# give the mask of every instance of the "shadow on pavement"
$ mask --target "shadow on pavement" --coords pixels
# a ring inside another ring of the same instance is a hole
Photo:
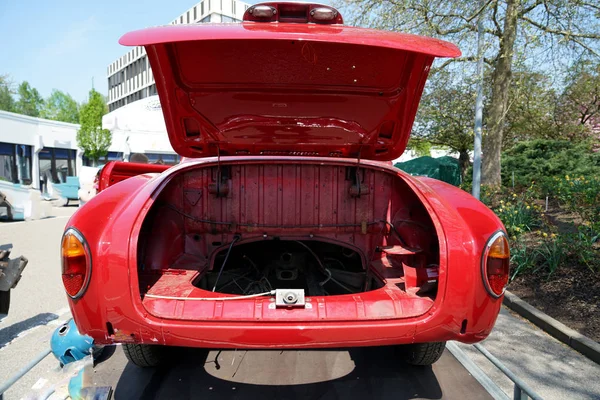
[[[139,368],[125,361],[120,349],[112,360],[122,358],[123,369],[112,367],[119,376],[114,379],[115,399],[190,399],[194,398],[235,399],[421,399],[460,398],[482,399],[490,397],[452,356],[446,353],[434,367],[413,367],[400,361],[400,356],[394,348],[379,347],[342,350],[260,351],[211,351],[199,349],[172,349],[172,361],[167,365],[157,368]],[[442,372],[446,376],[443,389],[438,378]],[[455,382],[458,376],[463,375],[467,381]]]
[[[41,313],[32,317],[1,329],[0,330],[0,349],[5,346],[20,335],[21,333],[37,326],[45,325],[51,321],[58,319],[58,315],[51,313]]]

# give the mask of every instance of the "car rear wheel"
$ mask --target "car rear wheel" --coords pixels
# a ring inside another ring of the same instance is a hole
[[[422,366],[428,366],[433,364],[439,360],[444,351],[446,342],[430,342],[428,343],[418,343],[405,346],[405,361],[411,365]]]
[[[164,347],[156,345],[136,344],[123,344],[123,348],[126,358],[132,363],[139,367],[155,367],[162,363],[165,356]]]

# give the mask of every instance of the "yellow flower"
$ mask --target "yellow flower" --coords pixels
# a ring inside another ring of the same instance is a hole
[[[500,204],[504,204],[504,200],[500,200]]]
[[[552,238],[556,238],[558,236],[554,233],[553,233],[549,236]]]
[[[517,226],[516,228],[515,226],[515,231],[520,232],[521,232],[521,228]]]
[[[543,237],[547,237],[549,235],[545,232],[542,233]]]
[[[529,204],[526,208],[528,211],[530,208]]]
[[[566,175],[565,178],[567,180],[569,180],[570,179],[568,175]]]
[[[517,196],[517,194],[513,194],[513,198],[516,198]]]

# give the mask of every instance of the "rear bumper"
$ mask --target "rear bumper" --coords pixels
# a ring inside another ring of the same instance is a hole
[[[141,343],[185,347],[259,349],[360,347],[454,340],[466,343],[472,343],[480,341],[487,337],[493,328],[501,303],[501,301],[490,302],[484,309],[478,309],[478,319],[469,319],[462,309],[433,309],[421,317],[400,319],[348,321],[304,322],[281,322],[259,321],[254,322],[188,321],[169,320],[157,318],[147,313],[125,316],[122,308],[107,309],[106,320],[90,319],[90,314],[78,312],[78,307],[74,307],[74,318],[81,332],[92,336],[98,344],[127,343]]]

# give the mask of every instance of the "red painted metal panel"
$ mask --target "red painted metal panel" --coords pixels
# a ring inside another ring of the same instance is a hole
[[[377,183],[376,174],[371,178],[374,186],[396,190],[403,185],[411,189],[416,199],[427,210],[440,237],[439,289],[433,304],[425,314],[415,317],[378,320],[359,319],[376,314],[387,315],[409,312],[403,307],[410,302],[401,296],[402,292],[385,289],[361,294],[348,301],[339,296],[316,299],[314,320],[299,322],[290,320],[282,322],[250,321],[211,321],[169,320],[156,317],[145,309],[139,288],[138,273],[138,243],[142,221],[156,197],[156,190],[176,181],[182,173],[204,170],[203,181],[208,183],[208,170],[217,166],[215,158],[179,165],[151,180],[149,175],[137,176],[106,189],[75,213],[67,225],[77,227],[88,241],[93,255],[92,278],[87,292],[79,300],[68,300],[80,332],[90,334],[98,343],[129,342],[208,347],[278,348],[360,346],[447,340],[453,339],[465,342],[476,342],[486,337],[492,328],[503,300],[489,297],[482,284],[479,263],[485,240],[502,226],[491,211],[459,189],[431,180],[419,180],[381,163],[362,160],[362,166],[390,174],[392,181]],[[260,177],[259,170],[270,165],[294,165],[299,175],[315,181],[314,164],[324,164],[333,170],[355,165],[356,161],[316,158],[249,157],[244,160],[238,181],[253,182]],[[170,301],[155,302],[161,314],[186,316],[187,307],[222,317],[250,315],[270,315],[261,299],[252,304],[217,306],[217,302],[202,303],[193,306]],[[240,164],[241,158],[227,157],[220,159],[221,166]],[[169,199],[181,206],[182,192],[170,195]],[[377,207],[379,194],[376,190],[368,204]],[[107,321],[115,327],[115,335],[109,336],[106,329]],[[347,200],[342,209],[356,208],[356,201]],[[345,232],[343,241],[361,235],[354,232]],[[206,200],[204,194],[199,203],[216,204],[216,200]],[[399,197],[389,203],[396,207],[403,203]],[[339,182],[332,190],[343,196]],[[315,188],[311,188],[313,198],[321,196]],[[460,333],[463,320],[467,321],[465,333]],[[328,320],[346,314],[346,320]],[[348,215],[353,219],[361,213],[356,211]],[[205,229],[204,224],[197,224],[194,229]],[[250,200],[245,209],[253,210]],[[190,180],[181,179],[180,187]],[[168,275],[171,280],[182,275]],[[298,197],[297,186],[292,195]],[[252,175],[247,172],[252,168],[256,171]],[[248,218],[240,212],[239,219]]]
[[[391,160],[397,158],[405,149],[429,69],[434,57],[454,57],[461,54],[454,45],[439,40],[394,32],[386,32],[336,25],[269,23],[174,25],[152,28],[127,34],[120,40],[123,45],[145,45],[154,74],[162,78],[156,81],[171,143],[180,156],[203,157],[219,155],[268,155],[358,157],[377,160]]]

